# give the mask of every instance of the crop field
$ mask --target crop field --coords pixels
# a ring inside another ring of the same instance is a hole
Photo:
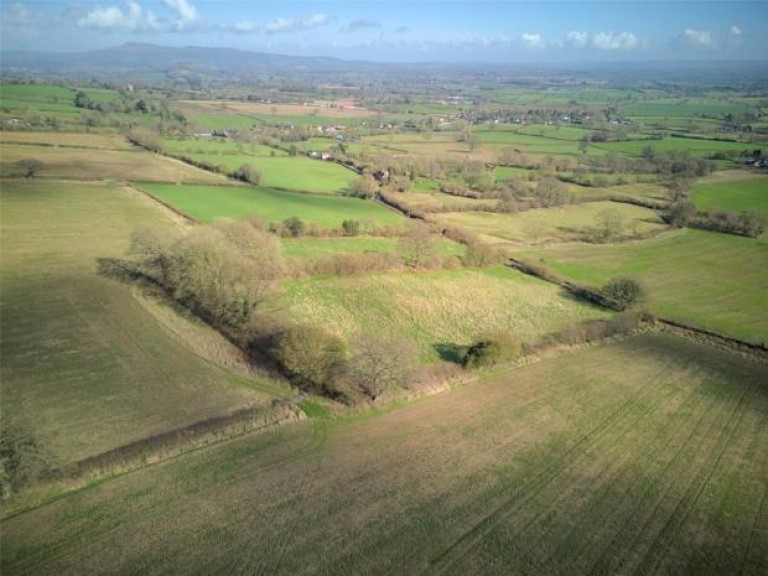
[[[519,132],[515,129],[507,130],[498,128],[494,129],[487,128],[473,131],[483,145],[488,145],[499,149],[514,148],[528,154],[576,155],[580,153],[578,141],[567,138],[558,138],[552,130],[548,136],[542,136]]]
[[[223,166],[232,171],[236,170],[245,163],[254,164],[262,173],[260,184],[266,187],[324,194],[333,194],[348,189],[350,182],[356,177],[355,173],[335,163],[309,159],[304,157],[274,157],[262,156],[256,157],[245,154],[202,154],[194,153],[188,155],[193,159]]]
[[[541,261],[568,278],[591,286],[600,286],[612,277],[629,274],[641,278],[649,289],[649,308],[659,315],[753,342],[768,342],[768,250],[768,240],[747,238],[696,230],[684,230],[653,239],[619,245],[565,246],[542,247],[525,252],[527,256]]]
[[[290,117],[303,116],[346,119],[351,118],[364,118],[377,115],[378,112],[359,107],[339,105],[332,102],[308,102],[304,104],[273,104],[249,102],[227,102],[227,108],[237,113],[251,115],[281,117],[286,116]],[[220,108],[220,102],[195,101],[195,104],[201,107],[215,109]]]
[[[539,209],[516,213],[460,212],[432,214],[430,219],[444,225],[457,226],[469,230],[494,243],[521,243],[530,244],[578,241],[594,233],[600,213],[606,210],[618,212],[623,220],[622,234],[632,236],[660,232],[667,227],[654,211],[633,205],[601,201],[550,208]]]
[[[210,223],[220,218],[242,218],[256,214],[267,222],[280,222],[289,217],[298,217],[308,223],[313,223],[325,228],[338,228],[345,219],[368,220],[379,226],[400,226],[405,220],[397,213],[372,202],[350,197],[332,196],[273,190],[265,187],[233,186],[209,186],[148,184],[140,185],[145,190],[195,219],[205,223]]]
[[[5,416],[26,425],[58,462],[65,463],[164,431],[247,406],[258,405],[287,391],[248,374],[224,368],[219,361],[226,356],[237,357],[222,337],[198,322],[171,314],[159,303],[149,303],[130,286],[97,274],[97,259],[124,256],[132,230],[147,226],[173,233],[179,229],[153,202],[132,189],[101,184],[24,181],[3,183],[1,220],[2,225],[0,271],[3,316],[2,329],[3,371],[2,410]]]
[[[382,149],[383,153],[390,153],[394,152],[405,153],[421,157],[440,158],[451,158],[457,160],[462,160],[468,158],[475,159],[490,160],[493,155],[493,149],[489,146],[481,146],[470,152],[466,143],[456,141],[456,133],[426,133],[430,136],[419,134],[395,134],[384,136],[365,137],[361,142]]]
[[[51,179],[82,180],[141,180],[165,182],[222,183],[226,181],[222,176],[198,169],[178,161],[139,150],[100,150],[97,155],[94,150],[45,146],[10,144],[0,144],[0,176],[5,177],[21,175],[17,162],[27,159],[35,159],[43,164],[35,177]]]
[[[2,574],[149,573],[207,574],[221,570],[229,574],[484,574],[546,576],[560,574],[675,574],[760,576],[768,570],[768,485],[767,367],[724,352],[667,335],[648,335],[555,357],[389,411],[359,417],[306,422],[193,453],[98,484],[3,522]]]
[[[699,181],[692,190],[691,197],[698,210],[712,209],[714,208],[737,212],[744,211],[753,211],[768,216],[768,178],[764,175],[752,174],[752,178],[744,177],[738,179],[718,178],[716,173],[715,177],[707,181]]]
[[[9,131],[0,131],[0,142],[4,145],[20,145],[18,144],[72,148],[90,148],[100,150],[121,150],[138,151],[137,147],[130,143],[124,136],[117,134],[55,132]]]
[[[275,303],[294,319],[319,325],[351,341],[359,331],[370,330],[383,334],[408,337],[418,343],[423,361],[433,362],[441,358],[441,351],[471,344],[473,340],[492,330],[508,330],[525,340],[531,340],[583,320],[608,317],[605,311],[568,299],[558,287],[505,268],[483,270],[470,269],[424,273],[404,272],[350,277],[320,278],[286,283],[285,292]]]

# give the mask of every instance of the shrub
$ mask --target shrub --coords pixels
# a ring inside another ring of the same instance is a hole
[[[289,235],[293,237],[300,237],[305,234],[306,226],[302,220],[296,217],[291,217],[284,220],[283,223],[284,228],[287,230]]]
[[[259,185],[261,178],[261,172],[253,164],[245,163],[239,167],[236,171],[232,173],[233,177],[240,180],[255,185]]]
[[[631,277],[618,277],[611,280],[604,285],[601,290],[602,295],[616,306],[620,310],[624,310],[644,301],[647,296],[645,287],[639,280]]]
[[[304,389],[320,393],[328,393],[335,396],[333,381],[344,366],[345,353],[343,343],[340,338],[318,327],[306,324],[301,324],[291,327],[279,336],[273,355],[282,368],[295,384]]]
[[[507,332],[495,332],[478,340],[468,348],[462,360],[463,366],[467,368],[479,368],[513,360],[519,357],[522,352],[522,345],[518,338]]]

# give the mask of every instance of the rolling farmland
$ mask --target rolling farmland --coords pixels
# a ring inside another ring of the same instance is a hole
[[[762,575],[768,567],[768,517],[765,506],[768,473],[766,367],[730,354],[667,335],[645,335],[622,342],[556,357],[390,411],[296,425],[197,452],[95,486],[3,522],[3,574],[64,574],[100,571],[203,574],[223,568],[228,574],[375,574],[396,572],[414,574],[635,574]]]

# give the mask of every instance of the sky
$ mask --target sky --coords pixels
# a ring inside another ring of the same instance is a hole
[[[768,1],[714,1],[546,0],[521,2],[513,0],[321,0],[309,1],[281,0],[100,0],[95,2],[74,0],[2,0],[0,7],[0,45],[2,51],[21,50],[72,52],[111,47],[130,42],[174,46],[226,47],[283,54],[326,56],[352,60],[404,62],[531,62],[768,59]]]

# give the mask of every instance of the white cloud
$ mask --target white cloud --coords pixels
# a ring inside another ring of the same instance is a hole
[[[362,17],[364,18],[359,18],[352,21],[343,27],[341,31],[346,32],[351,32],[355,31],[359,29],[369,28],[379,28],[382,26],[382,22],[374,18],[368,17]]]
[[[639,42],[637,37],[633,33],[627,32],[616,33],[612,32],[600,32],[593,37],[592,41],[592,45],[597,48],[605,50],[625,50],[632,49],[638,46]]]
[[[174,13],[177,18],[175,24],[176,29],[180,31],[188,29],[200,23],[202,19],[197,9],[188,2],[188,0],[163,0],[163,3]]]
[[[287,19],[279,18],[269,22],[266,26],[267,32],[271,34],[288,33],[315,28],[327,25],[331,23],[332,19],[328,16],[322,13],[318,13],[302,19]]]
[[[545,42],[539,33],[530,33],[526,32],[521,35],[520,38],[521,41],[524,46],[531,49],[539,49],[545,47]]]
[[[729,35],[732,37],[740,37],[742,34],[742,28],[737,25],[732,25],[729,30]]]
[[[713,42],[712,34],[708,31],[701,31],[687,28],[678,35],[679,39],[684,43],[691,46],[702,47],[712,46]]]
[[[143,9],[140,5],[135,2],[127,0],[125,11],[116,6],[96,6],[85,15],[77,20],[77,27],[90,28],[104,30],[147,31],[159,29],[159,24],[156,17],[152,11]]]
[[[577,48],[582,48],[587,46],[589,42],[589,35],[585,32],[571,31],[566,34],[565,41],[565,45]]]
[[[32,28],[36,23],[36,15],[25,5],[21,3],[13,3],[6,8],[0,15],[0,22],[3,28]]]
[[[260,28],[257,23],[250,21],[246,21],[245,20],[236,22],[231,26],[230,30],[238,33],[245,34],[259,32]]]

